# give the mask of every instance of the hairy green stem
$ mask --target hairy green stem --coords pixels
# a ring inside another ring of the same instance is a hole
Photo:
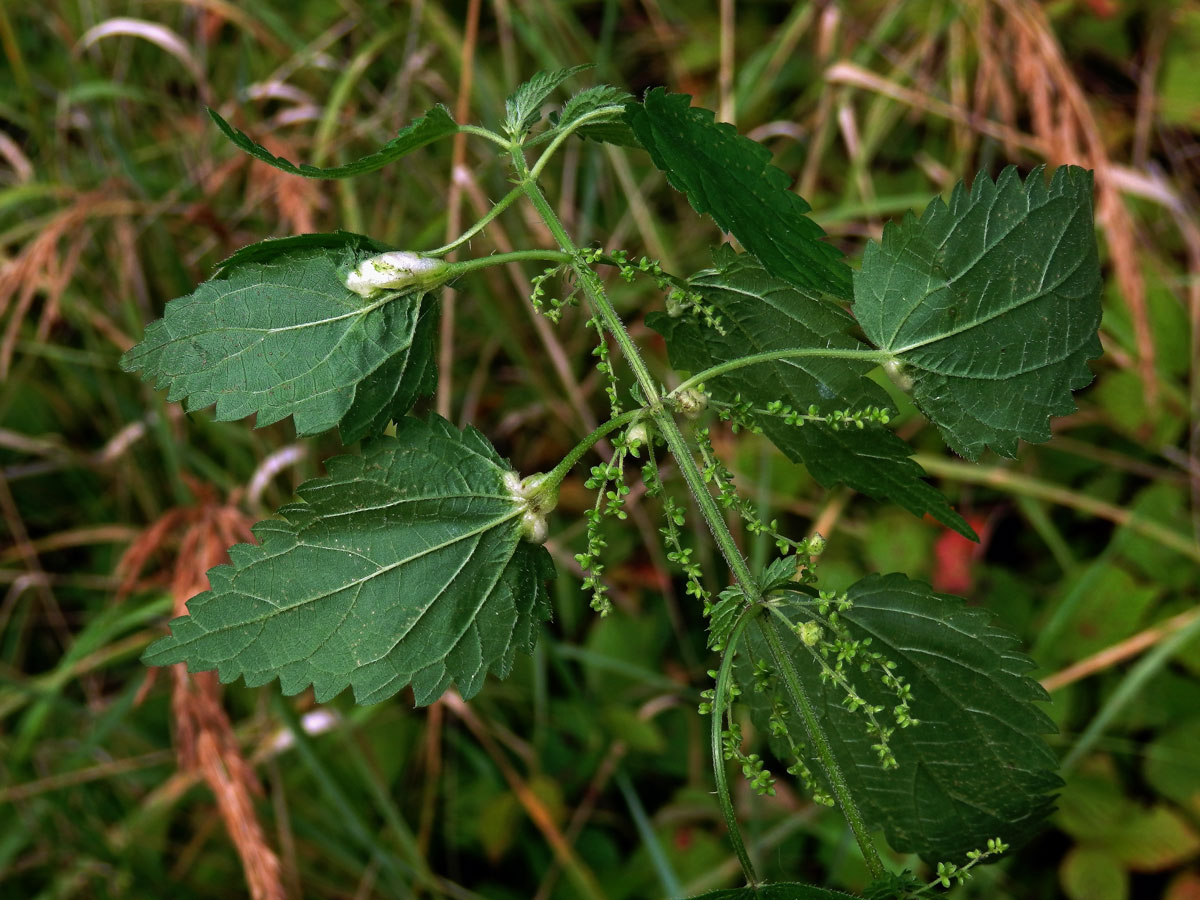
[[[584,454],[606,435],[624,426],[646,413],[641,407],[626,412],[602,424],[575,445],[556,467],[546,474],[542,483],[550,488],[556,488]]]
[[[624,106],[607,106],[592,111],[573,121],[567,128],[558,130],[548,147],[542,153],[529,171],[528,176],[529,180],[536,182],[540,174],[559,146],[579,128],[597,119],[623,111]]]
[[[515,187],[495,204],[485,215],[453,241],[433,250],[426,251],[421,255],[441,257],[467,242],[486,227],[493,220],[517,199],[523,195],[521,187]]]
[[[730,840],[748,884],[752,886],[758,883],[757,875],[742,838],[740,824],[733,806],[728,782],[722,742],[722,721],[726,714],[726,701],[729,691],[737,645],[743,631],[759,611],[758,605],[750,605],[743,611],[729,634],[718,671],[711,711],[711,755],[718,800],[725,820]]]
[[[749,598],[756,600],[760,598],[755,580],[697,466],[692,452],[670,411],[664,407],[657,383],[650,373],[640,353],[608,299],[603,287],[595,273],[585,261],[539,187],[529,179],[523,156],[514,150],[513,157],[525,191],[560,246],[569,255],[580,286],[595,313],[615,340],[641,389],[655,424],[668,447],[703,516],[736,580]]]
[[[783,680],[784,686],[794,709],[800,712],[812,746],[828,777],[834,794],[862,852],[872,879],[884,877],[885,869],[869,833],[866,823],[852,797],[849,786],[842,774],[826,735],[818,720],[810,699],[779,636],[779,624],[769,618],[764,621],[760,618],[756,623],[767,644],[773,663]],[[767,606],[770,611],[786,622],[786,617],[772,606]]]
[[[512,146],[511,141],[505,137],[488,129],[478,126],[467,124],[461,124],[457,127],[460,132],[474,135],[490,141],[496,144],[506,151],[510,150]]]
[[[512,147],[511,154],[521,186],[563,251],[569,255],[580,286],[591,307],[617,343],[645,398],[647,407],[736,582],[751,604],[762,604],[762,593],[698,467],[693,453],[661,394],[638,349],[608,299],[602,284],[584,259],[555,212],[536,183],[530,179],[527,165],[520,148]],[[838,768],[827,739],[777,635],[768,626],[760,625],[776,659],[777,667],[785,676],[788,697],[795,713],[803,719],[819,758],[874,878],[884,875],[883,865],[866,829],[865,823]]]
[[[518,250],[509,252],[498,253],[447,264],[445,271],[448,280],[478,269],[515,262],[538,261],[547,261],[561,263],[571,262],[571,257],[567,254],[559,251],[547,250]]]
[[[694,375],[672,390],[668,396],[675,396],[690,388],[723,374],[742,368],[766,362],[803,358],[826,358],[859,360],[880,363],[885,363],[895,358],[889,351],[828,348],[794,348],[783,350],[769,351],[738,358],[712,367]]]

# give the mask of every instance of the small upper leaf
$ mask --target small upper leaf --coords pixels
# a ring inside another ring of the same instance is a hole
[[[403,418],[394,437],[368,443],[362,455],[329,459],[327,477],[306,482],[297,491],[302,501],[280,509],[282,518],[261,522],[253,528],[262,545],[237,545],[229,551],[233,564],[209,571],[211,589],[188,602],[189,615],[172,620],[172,634],[151,645],[142,659],[153,666],[187,661],[190,671],[217,669],[223,683],[244,676],[248,685],[261,685],[278,676],[285,694],[294,694],[313,684],[318,701],[328,700],[350,685],[359,704],[383,701],[411,683],[417,704],[431,703],[453,683],[465,698],[478,693],[489,670],[505,678],[518,650],[531,651],[538,623],[550,617],[545,581],[554,575],[546,549],[520,540],[525,501],[506,487],[507,465],[482,435],[470,427],[463,433],[441,418]]]
[[[369,301],[346,289],[342,273],[356,258],[373,253],[380,245],[358,235],[342,232],[335,235],[309,235],[266,242],[246,248],[224,263],[217,278],[202,284],[191,294],[168,303],[163,318],[148,325],[143,341],[122,356],[121,366],[168,390],[169,401],[185,400],[189,412],[215,404],[217,420],[232,420],[256,413],[259,426],[293,416],[298,434],[314,434],[342,425],[344,440],[357,440],[407,412],[418,397],[432,390],[436,305],[431,294],[391,292]]]
[[[985,849],[990,838],[998,837],[1016,846],[1034,834],[1052,808],[1053,793],[1059,786],[1056,758],[1041,736],[1057,729],[1036,704],[1049,696],[1027,673],[1034,664],[1017,650],[1017,639],[991,624],[989,613],[966,607],[959,598],[933,593],[929,585],[892,574],[867,576],[847,591],[852,607],[837,613],[858,648],[843,670],[860,696],[889,716],[897,696],[882,683],[876,667],[861,676],[858,668],[869,649],[896,664],[889,671],[909,685],[911,714],[920,724],[894,729],[888,743],[899,767],[883,769],[862,712],[849,712],[844,690],[823,677],[815,649],[806,648],[798,636],[783,634],[802,682],[808,686],[842,773],[869,823],[882,828],[895,851],[919,853],[926,861],[964,862],[968,851]],[[778,593],[774,598],[796,623],[812,617],[811,597],[792,603]],[[748,630],[749,648],[756,659],[771,659],[755,629]],[[807,740],[800,722],[792,722],[797,741]]]
[[[558,129],[568,127],[582,117],[603,110],[610,110],[603,115],[598,116],[579,128],[576,133],[583,137],[622,146],[637,147],[639,143],[625,119],[625,104],[635,102],[628,92],[609,85],[597,85],[573,95],[563,107],[560,114],[551,116],[552,121]]]
[[[720,317],[723,334],[690,316],[673,317],[657,312],[647,317],[647,324],[664,335],[673,367],[695,372],[745,356],[769,351],[808,348],[866,349],[847,333],[854,321],[834,305],[818,303],[786,282],[771,276],[748,254],[735,254],[727,244],[714,251],[714,269],[702,271],[689,280],[689,289],[698,292]],[[927,513],[973,540],[975,534],[940,492],[923,479],[924,471],[910,458],[910,448],[894,434],[878,426],[835,428],[819,422],[791,426],[773,414],[754,416],[766,435],[791,459],[805,464],[815,479],[826,488],[841,482],[874,498],[889,498],[919,517]],[[822,415],[848,407],[858,410],[868,406],[886,407],[890,401],[883,389],[865,377],[874,363],[834,358],[792,358],[760,363],[723,374],[705,386],[717,399],[728,401],[739,395],[760,410],[777,399],[804,411],[814,404]]]
[[[233,127],[214,110],[209,109],[209,114],[226,137],[238,147],[255,158],[288,173],[316,179],[336,179],[350,177],[374,171],[438,139],[457,133],[459,128],[445,107],[438,105],[403,129],[396,136],[377,151],[348,164],[326,168],[303,164],[295,164],[284,158],[276,156],[243,132]]]
[[[771,154],[766,147],[739,134],[732,125],[716,122],[713,111],[690,106],[690,95],[668,94],[659,87],[647,93],[642,104],[629,103],[625,113],[636,137],[675,188],[685,193],[696,211],[709,214],[721,229],[732,234],[773,274],[805,289],[847,300],[851,293],[851,271],[836,248],[824,241],[824,231],[806,215],[811,206],[791,190],[790,178],[770,164]]]
[[[506,101],[506,117],[504,129],[511,137],[519,138],[525,135],[541,118],[543,105],[552,93],[562,84],[574,75],[591,68],[591,63],[548,72],[540,72],[516,88]]]
[[[1007,456],[1015,455],[1018,440],[1044,441],[1050,438],[1048,418],[1075,410],[1071,393],[1093,379],[1086,362],[1099,355],[1100,275],[1093,224],[1091,172],[1071,165],[1058,168],[1048,186],[1040,167],[1023,184],[1014,168],[1005,169],[995,184],[982,173],[969,191],[959,182],[948,204],[936,198],[918,221],[913,215],[884,229],[882,244],[869,244],[854,282],[854,313],[869,341],[895,355],[911,381],[914,399],[954,450],[973,460],[988,446]]]

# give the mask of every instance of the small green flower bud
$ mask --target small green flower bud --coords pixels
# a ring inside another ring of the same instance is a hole
[[[690,388],[675,395],[675,408],[688,419],[697,419],[708,406],[708,396],[700,390]]]
[[[802,643],[807,647],[813,647],[820,641],[823,636],[823,630],[819,624],[814,621],[809,621],[796,625],[795,630]]]

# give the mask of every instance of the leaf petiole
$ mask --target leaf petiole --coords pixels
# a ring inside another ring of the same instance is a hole
[[[555,134],[548,147],[543,151],[529,171],[528,178],[532,181],[536,181],[542,171],[561,144],[577,130],[591,122],[623,111],[624,106],[606,106],[592,111],[577,118],[564,128],[559,129]]]
[[[875,362],[882,365],[894,359],[894,355],[888,351],[840,349],[836,348],[793,348],[782,350],[768,351],[737,358],[717,365],[693,375],[669,392],[667,399],[676,397],[683,392],[723,374],[753,365],[781,360],[807,358],[845,359]]]
[[[570,257],[561,251],[547,250],[520,250],[478,257],[448,264],[446,271],[448,280],[476,270],[514,262],[545,261],[564,263],[570,262]]]
[[[463,133],[471,134],[488,140],[498,145],[505,151],[509,151],[513,146],[511,141],[507,138],[497,133],[483,127],[467,124],[458,125],[458,130]]]
[[[492,221],[518,198],[523,194],[522,190],[519,186],[514,188],[507,194],[493,205],[491,209],[473,225],[454,240],[447,244],[433,250],[427,251],[422,255],[441,257],[467,242],[486,227]]]

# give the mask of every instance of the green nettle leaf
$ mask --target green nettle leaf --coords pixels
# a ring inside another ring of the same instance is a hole
[[[799,636],[783,633],[801,679],[810,693],[848,786],[870,824],[883,829],[891,846],[899,852],[915,852],[928,861],[965,862],[967,852],[984,849],[994,836],[1016,846],[1034,834],[1053,807],[1053,793],[1060,785],[1056,758],[1041,736],[1057,729],[1036,703],[1050,699],[1040,685],[1026,674],[1034,664],[1018,651],[1017,639],[993,625],[987,612],[966,607],[960,598],[934,593],[928,585],[897,574],[867,576],[849,589],[850,608],[838,614],[852,641],[860,643],[844,674],[867,703],[881,707],[882,722],[889,718],[898,698],[882,681],[876,666],[863,675],[858,668],[868,650],[896,663],[891,672],[911,687],[910,713],[920,724],[893,730],[888,741],[899,767],[882,768],[862,710],[849,711],[844,689],[823,676],[816,649],[804,646]],[[797,623],[812,619],[812,598],[790,603],[786,595],[777,595],[787,615]],[[754,659],[771,659],[755,628],[747,631]],[[800,721],[788,721],[797,741],[807,740]]]
[[[1015,456],[1018,439],[1044,441],[1050,438],[1048,418],[1075,410],[1072,392],[1093,380],[1086,361],[1102,354],[1098,335],[1101,281],[1093,226],[1091,173],[1073,165],[1058,168],[1048,186],[1040,167],[1022,183],[1014,167],[1006,168],[995,183],[981,173],[969,191],[959,182],[948,204],[936,198],[918,221],[912,214],[885,229],[881,244],[870,244],[854,281],[854,313],[870,342],[896,355],[918,406],[938,427],[950,447],[973,460],[989,445],[1003,455]]]
[[[504,128],[511,137],[520,137],[527,133],[541,118],[543,105],[553,92],[567,80],[577,74],[593,67],[591,63],[548,72],[540,72],[519,86],[506,100],[506,116]]]
[[[824,241],[824,231],[805,214],[812,208],[792,190],[789,176],[770,164],[771,154],[766,147],[739,134],[732,125],[716,122],[713,111],[690,106],[689,94],[669,94],[659,87],[647,93],[642,104],[629,103],[625,115],[636,137],[675,188],[686,194],[693,208],[712,217],[721,230],[732,234],[774,275],[806,289],[844,299],[851,297],[851,271],[836,248]]]
[[[629,93],[609,85],[597,85],[573,95],[562,108],[561,113],[551,115],[552,123],[558,128],[566,128],[583,116],[602,109],[616,107],[615,111],[590,121],[574,132],[583,137],[622,146],[633,147],[640,146],[635,135],[625,120],[624,106],[630,102],[635,102]]]
[[[378,243],[347,233],[271,241],[245,249],[224,263],[217,278],[202,284],[191,294],[167,303],[164,317],[148,325],[143,340],[121,357],[122,368],[168,389],[168,401],[185,401],[189,412],[216,404],[216,418],[224,422],[256,413],[259,427],[292,416],[299,435],[315,434],[341,425],[343,440],[357,440],[405,414],[418,397],[433,391],[437,306],[432,294],[423,291],[387,292],[367,300],[344,286],[344,273],[355,260],[374,254]]]
[[[773,884],[761,884],[756,886],[712,891],[692,898],[692,900],[846,900],[853,896],[842,892],[800,883],[777,883]]]
[[[532,651],[538,624],[551,615],[545,582],[555,574],[546,549],[521,540],[525,501],[505,484],[509,466],[477,430],[460,431],[441,418],[403,418],[394,435],[369,442],[361,456],[340,456],[327,461],[329,476],[306,482],[297,491],[302,501],[280,509],[281,518],[258,523],[254,530],[262,545],[236,545],[229,553],[233,564],[209,570],[211,589],[188,602],[189,615],[172,621],[171,635],[152,644],[142,659],[152,666],[186,662],[191,671],[217,669],[223,683],[243,676],[250,687],[278,678],[286,695],[313,685],[318,702],[328,700],[350,685],[359,704],[383,701],[411,683],[417,704],[430,704],[454,683],[465,698],[478,693],[488,671],[505,678],[518,650]]]
[[[689,289],[699,293],[720,318],[720,332],[691,315],[649,314],[647,324],[665,337],[672,367],[695,372],[749,355],[776,350],[809,348],[869,349],[848,334],[854,320],[831,304],[817,303],[787,282],[769,275],[750,254],[736,254],[727,244],[714,250],[714,268],[697,273],[689,282]],[[789,425],[780,416],[751,413],[766,435],[793,461],[804,463],[816,480],[826,488],[841,483],[877,499],[888,498],[920,517],[927,513],[972,540],[975,533],[938,490],[924,480],[924,471],[910,458],[911,448],[888,430],[877,425],[833,427],[823,422]],[[876,365],[870,362],[831,358],[796,358],[770,361],[737,369],[715,378],[706,388],[717,400],[728,402],[739,396],[760,411],[776,400],[805,411],[813,404],[823,416],[840,409],[889,406],[887,392],[864,376]]]
[[[399,131],[397,135],[377,151],[348,164],[326,168],[303,164],[295,164],[284,158],[276,156],[240,130],[233,127],[213,109],[208,110],[211,117],[226,137],[240,149],[257,159],[290,174],[319,179],[337,179],[361,175],[378,169],[434,141],[457,133],[459,128],[445,107],[438,105]]]

